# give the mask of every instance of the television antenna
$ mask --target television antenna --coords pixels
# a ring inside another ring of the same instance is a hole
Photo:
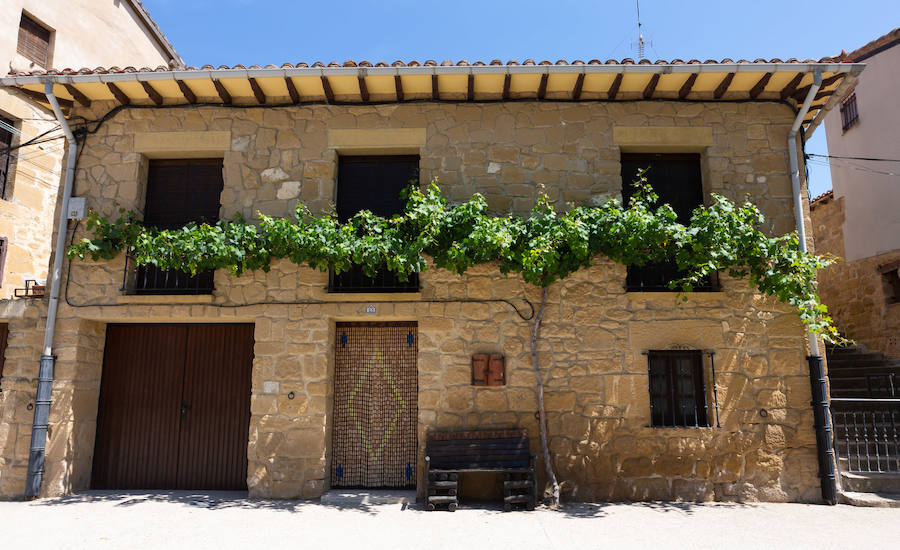
[[[652,47],[652,42],[645,41],[642,31],[642,25],[640,15],[640,9],[639,0],[636,0],[637,19],[638,31],[638,37],[637,41],[633,43],[633,47],[637,50],[638,58],[643,60],[645,57],[645,50],[648,45]]]

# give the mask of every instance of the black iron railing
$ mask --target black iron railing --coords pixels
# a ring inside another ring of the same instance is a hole
[[[677,264],[673,261],[664,261],[645,264],[640,266],[632,265],[627,267],[626,290],[630,292],[673,292],[669,285],[670,282],[684,277],[687,273],[678,269]],[[695,291],[702,292],[712,292],[721,290],[718,272],[713,272],[700,283],[692,289]]]
[[[835,430],[835,441],[841,470],[852,472],[887,472],[900,473],[900,398],[863,399],[849,398],[832,398],[831,407]]]
[[[211,294],[214,289],[214,270],[205,271],[193,276],[186,272],[175,270],[164,270],[152,265],[136,265],[133,259],[126,255],[122,289],[126,294],[137,295],[148,295],[152,294],[165,295],[188,295]]]
[[[348,271],[337,274],[332,271],[329,274],[329,280],[328,291],[337,293],[390,292],[419,292],[419,278],[418,273],[411,273],[406,281],[401,281],[397,275],[385,268],[378,271],[374,277],[367,277],[360,266],[355,266]]]

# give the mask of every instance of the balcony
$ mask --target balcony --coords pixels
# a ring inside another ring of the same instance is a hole
[[[673,289],[669,287],[669,282],[684,277],[686,272],[679,270],[675,261],[652,262],[641,266],[628,265],[626,280],[626,292],[669,292],[678,291],[678,288]],[[715,292],[721,290],[718,272],[712,272],[702,280],[701,284],[694,286],[693,291],[698,292]]]
[[[348,271],[338,274],[333,271],[329,272],[328,292],[335,293],[411,293],[419,291],[419,273],[410,274],[407,281],[401,281],[396,274],[384,268],[379,270],[374,278],[366,276],[360,266],[355,266]]]
[[[202,272],[195,276],[185,272],[176,270],[163,270],[153,265],[136,265],[133,259],[126,255],[126,263],[123,278],[122,291],[128,295],[194,295],[211,294],[214,289],[214,271],[212,270]]]

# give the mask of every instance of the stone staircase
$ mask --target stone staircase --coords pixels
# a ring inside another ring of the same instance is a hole
[[[826,355],[831,393],[836,445],[842,485],[841,502],[859,506],[900,507],[900,402],[889,401],[900,397],[900,361],[886,359],[882,353],[869,350],[862,346],[826,347]]]

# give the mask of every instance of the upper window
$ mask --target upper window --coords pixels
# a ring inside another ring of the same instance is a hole
[[[845,132],[854,125],[858,123],[859,119],[856,97],[855,93],[853,93],[843,101],[840,107],[840,110],[842,122],[842,131]]]
[[[11,174],[13,154],[11,150],[13,143],[14,133],[17,132],[13,121],[0,116],[0,198],[7,199],[7,191],[11,178]]]
[[[161,229],[177,229],[191,222],[203,222],[212,224],[218,221],[220,206],[220,198],[223,188],[223,159],[192,159],[188,160],[150,160],[144,217],[145,225]],[[200,294],[211,293],[213,289],[213,271],[207,271],[194,276],[187,273],[173,270],[161,270],[152,265],[126,267],[126,291],[141,294]]]
[[[900,303],[900,261],[896,261],[889,264],[878,266],[882,276],[883,287],[887,303],[890,304]]]
[[[347,156],[339,158],[336,208],[339,221],[345,222],[362,209],[366,209],[381,217],[388,217],[402,212],[405,204],[402,192],[418,178],[419,156]],[[419,287],[417,274],[411,274],[407,281],[402,281],[385,267],[373,277],[367,277],[359,266],[340,274],[330,273],[329,292],[416,292]]]
[[[623,153],[621,158],[623,203],[627,206],[635,191],[633,185],[639,169],[646,170],[645,176],[659,198],[659,204],[668,203],[676,213],[678,222],[686,225],[690,223],[690,219],[694,209],[704,204],[699,154],[637,154]],[[679,271],[674,260],[650,263],[640,266],[629,266],[626,281],[627,291],[670,291],[669,282],[684,277],[684,273]],[[695,291],[709,291],[718,289],[718,274],[714,274],[699,286],[694,288]]]
[[[698,350],[676,351],[650,351],[648,357],[649,362],[651,423],[652,427],[708,427],[706,392],[703,374],[702,352]]]
[[[18,34],[17,52],[38,65],[44,68],[48,68],[50,63],[50,43],[52,31],[46,28],[24,13],[21,17]]]

